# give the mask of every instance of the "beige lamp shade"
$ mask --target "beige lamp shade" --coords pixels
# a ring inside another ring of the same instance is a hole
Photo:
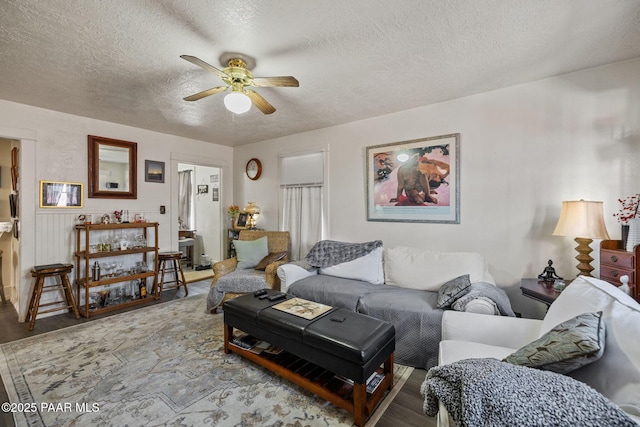
[[[563,201],[561,213],[553,235],[592,239],[610,239],[604,223],[603,210],[603,202],[578,200],[580,201]]]
[[[593,258],[589,255],[592,251],[591,247],[589,246],[593,239],[610,239],[604,223],[602,202],[581,200],[579,201],[563,201],[560,217],[555,229],[552,235],[574,237],[578,245],[575,249],[579,254],[575,257],[578,261],[577,267],[580,272],[579,275],[591,276],[591,272],[594,268],[590,265]]]

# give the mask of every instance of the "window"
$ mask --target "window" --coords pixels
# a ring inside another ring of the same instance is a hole
[[[324,208],[323,204],[324,196],[324,151],[319,151],[291,154],[280,156],[280,185],[282,190],[281,207],[282,216],[281,221],[281,230],[289,230],[291,238],[291,260],[303,259],[314,244],[323,238],[324,221]]]

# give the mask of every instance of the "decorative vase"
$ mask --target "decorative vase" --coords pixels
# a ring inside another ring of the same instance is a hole
[[[622,224],[621,227],[621,236],[622,248],[624,248],[626,249],[629,231],[629,224]]]
[[[627,251],[632,252],[636,245],[640,244],[640,218],[634,218],[629,221],[629,228],[626,246],[625,247]]]

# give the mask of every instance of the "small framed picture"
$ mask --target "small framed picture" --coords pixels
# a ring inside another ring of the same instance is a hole
[[[248,214],[245,212],[241,212],[235,217],[235,221],[234,228],[239,229],[246,229],[247,224]]]
[[[209,189],[208,185],[204,184],[202,185],[198,185],[197,188],[197,194],[207,194]]]
[[[165,162],[155,161],[149,160],[145,160],[145,182],[165,183]]]
[[[40,181],[39,199],[40,201],[39,208],[82,208],[83,206],[84,188],[82,183],[47,181]]]

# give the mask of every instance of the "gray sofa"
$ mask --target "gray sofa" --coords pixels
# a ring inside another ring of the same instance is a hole
[[[387,321],[394,325],[396,333],[396,362],[405,365],[428,369],[438,364],[438,346],[441,339],[441,323],[444,310],[437,308],[440,288],[461,276],[468,275],[470,286],[463,292],[452,297],[450,307],[459,302],[457,309],[476,313],[513,315],[508,299],[503,290],[497,288],[484,259],[477,253],[443,253],[411,248],[382,249],[381,244],[364,255],[357,257],[347,255],[347,261],[341,262],[345,254],[340,254],[331,262],[318,261],[317,257],[307,256],[308,263],[293,263],[281,265],[277,273],[281,281],[282,290],[295,296],[335,307],[347,309]]]

